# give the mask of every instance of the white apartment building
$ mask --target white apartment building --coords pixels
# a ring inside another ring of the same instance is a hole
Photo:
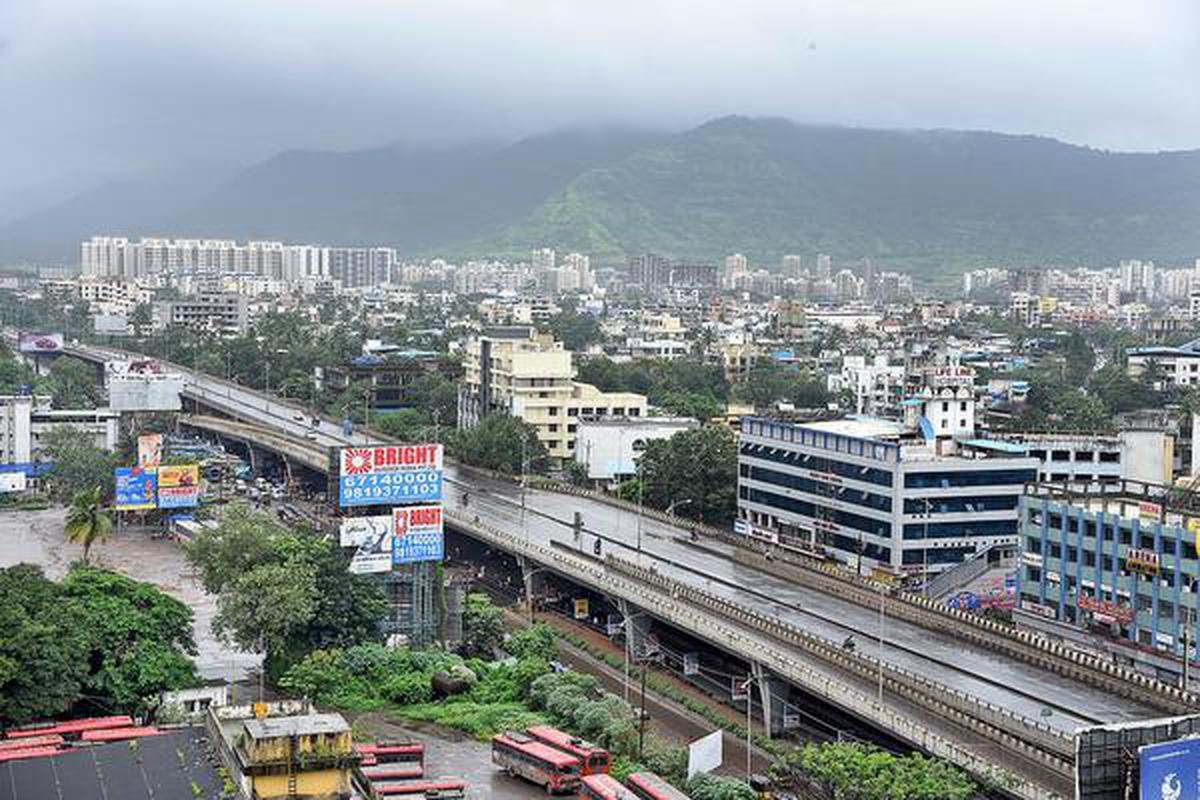
[[[1159,484],[1170,483],[1174,458],[1174,436],[1163,431],[1145,430],[1127,430],[1111,435],[1058,433],[1005,435],[1002,440],[1025,447],[1029,455],[1040,462],[1039,479],[1047,482],[1089,484],[1127,479]]]
[[[231,293],[203,293],[194,297],[157,303],[155,310],[159,326],[179,326],[231,335],[245,333],[249,325],[248,299],[243,295]]]
[[[459,426],[464,429],[474,427],[488,414],[503,413],[519,417],[534,428],[551,457],[559,464],[574,457],[580,419],[612,417],[646,417],[647,397],[633,393],[606,393],[589,384],[577,382],[571,353],[549,335],[524,326],[494,329],[469,341],[465,349],[464,374],[459,393]]]
[[[114,451],[118,443],[119,425],[119,413],[108,408],[92,409],[52,409],[50,396],[17,395],[13,396],[0,396],[0,464],[23,468],[31,473],[35,462],[46,462],[49,458],[46,449],[47,436],[56,428],[64,426],[87,438],[94,446],[108,452]]]
[[[841,370],[827,375],[827,387],[830,393],[837,394],[844,391],[851,391],[855,398],[855,409],[858,414],[880,415],[891,412],[898,407],[903,397],[905,382],[905,367],[901,365],[892,365],[887,355],[879,354],[869,359],[864,355],[847,355],[843,357]]]
[[[1171,385],[1183,387],[1200,384],[1200,340],[1196,340],[1177,347],[1155,346],[1132,348],[1127,351],[1127,371],[1132,376],[1137,376],[1146,372],[1152,364],[1157,366],[1159,375],[1158,388]]]

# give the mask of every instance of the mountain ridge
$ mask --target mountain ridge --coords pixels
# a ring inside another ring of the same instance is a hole
[[[620,264],[627,256],[648,250],[680,258],[714,260],[739,251],[770,267],[785,253],[828,253],[842,262],[871,256],[882,267],[943,276],[978,264],[1111,264],[1127,256],[1190,263],[1200,252],[1200,150],[1122,153],[1063,143],[1048,137],[980,131],[858,128],[729,115],[674,134],[623,129],[557,131],[507,144],[483,141],[435,148],[396,144],[348,152],[287,150],[203,191],[184,190],[156,204],[153,190],[145,190],[123,221],[119,198],[75,199],[58,207],[0,228],[0,257],[23,232],[65,244],[69,253],[102,223],[139,236],[150,229],[184,235],[280,239],[334,244],[392,244],[407,256],[524,256],[534,246],[588,252],[597,264]]]

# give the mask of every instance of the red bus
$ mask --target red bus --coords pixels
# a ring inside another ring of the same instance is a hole
[[[507,772],[521,777],[530,782],[543,787],[549,793],[571,792],[579,785],[580,759],[540,742],[525,734],[517,732],[506,732],[492,737],[492,762]]]
[[[411,781],[391,783],[381,783],[373,784],[371,788],[375,794],[386,797],[417,798],[432,800],[460,800],[465,797],[466,784],[462,779],[443,778],[438,780],[422,781]]]
[[[103,742],[118,741],[162,735],[164,732],[153,726],[141,727],[126,727],[85,731],[80,735],[83,742]]]
[[[636,796],[642,800],[689,800],[685,794],[668,783],[654,772],[638,772],[627,775],[626,783]]]
[[[535,739],[578,758],[582,766],[581,771],[582,776],[595,774],[608,773],[610,764],[610,756],[606,750],[551,726],[540,725],[527,728],[526,733]]]
[[[615,779],[606,774],[597,774],[582,778],[578,796],[579,800],[637,800],[637,795],[625,787]]]

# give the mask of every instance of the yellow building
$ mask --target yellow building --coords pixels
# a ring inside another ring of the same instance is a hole
[[[262,705],[258,715],[252,715],[256,708],[231,706],[210,710],[209,728],[220,736],[220,758],[243,796],[257,800],[347,800],[355,796],[352,784],[352,772],[359,758],[354,752],[350,726],[339,713],[304,713],[308,706],[290,701]]]
[[[578,418],[643,417],[647,412],[647,398],[641,394],[602,392],[592,385],[576,381],[572,354],[549,334],[538,333],[530,327],[493,329],[467,343],[464,362],[464,375],[459,398],[459,426],[465,428],[473,427],[491,413],[505,413],[518,417],[532,426],[551,457],[560,463],[574,458]]]

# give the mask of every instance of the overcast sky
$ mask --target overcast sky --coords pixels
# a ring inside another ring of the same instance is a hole
[[[77,176],[84,179],[194,160],[253,161],[287,148],[353,148],[403,140],[521,135],[578,124],[615,123],[679,128],[732,112],[866,126],[978,128],[1040,134],[1111,149],[1146,150],[1200,147],[1200,0],[473,0],[0,0],[0,192]]]

